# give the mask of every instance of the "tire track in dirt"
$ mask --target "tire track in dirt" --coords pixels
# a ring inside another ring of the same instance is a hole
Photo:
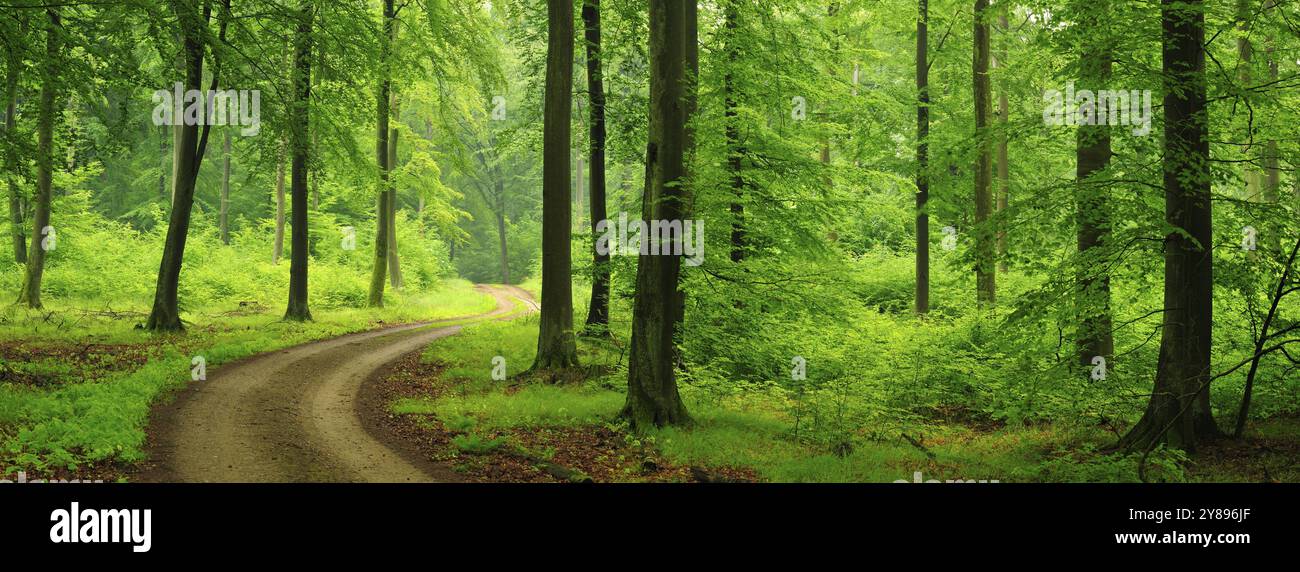
[[[207,381],[193,383],[171,403],[155,409],[151,421],[150,463],[133,480],[140,482],[432,482],[456,479],[450,469],[414,455],[372,431],[375,424],[361,418],[372,409],[359,406],[363,383],[394,361],[411,352],[420,350],[433,340],[459,333],[461,324],[439,327],[435,321],[347,335],[248,358],[210,370]],[[471,318],[475,321],[513,316],[517,299],[531,312],[537,307],[528,293],[514,286],[478,286],[497,300],[497,310]]]

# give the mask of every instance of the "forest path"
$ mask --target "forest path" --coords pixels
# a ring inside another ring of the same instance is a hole
[[[412,324],[342,336],[259,355],[212,369],[206,381],[194,382],[171,403],[154,409],[150,426],[149,465],[131,480],[139,482],[433,482],[458,479],[450,469],[417,456],[377,429],[377,423],[364,417],[382,413],[384,404],[364,404],[360,398],[363,382],[406,354],[423,349],[430,341],[458,333],[466,320],[502,319],[515,316],[515,300],[522,302],[528,314],[538,307],[530,294],[516,286],[477,286],[495,297],[497,309],[474,317]]]

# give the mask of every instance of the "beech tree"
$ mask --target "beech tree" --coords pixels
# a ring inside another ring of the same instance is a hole
[[[1205,3],[1201,0],[1161,0],[1165,123],[1163,168],[1167,223],[1174,229],[1164,240],[1164,303],[1159,360],[1150,401],[1141,419],[1123,438],[1120,445],[1134,449],[1149,449],[1160,443],[1193,451],[1201,441],[1221,435],[1210,408],[1211,352],[1213,320],[1213,262],[1211,181],[1209,169],[1209,136],[1206,112],[1207,84],[1203,46],[1205,38]]]
[[[647,148],[647,177],[643,199],[642,219],[649,225],[650,221],[681,221],[683,208],[681,185],[686,176],[684,156],[689,105],[685,88],[688,66],[686,41],[688,8],[684,0],[651,0],[649,7],[650,41],[650,96],[649,141]],[[691,421],[676,387],[675,330],[681,256],[661,254],[641,256],[638,264],[629,361],[628,390],[622,416],[635,428],[686,424]]]
[[[542,196],[542,297],[538,349],[532,369],[536,370],[574,367],[578,365],[572,306],[571,261],[572,200],[570,184],[571,163],[570,159],[572,103],[572,78],[574,39],[572,2],[565,0],[547,0],[548,16],[544,113]]]

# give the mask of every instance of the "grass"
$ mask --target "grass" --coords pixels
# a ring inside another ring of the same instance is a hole
[[[284,322],[275,308],[250,315],[231,315],[228,309],[213,307],[185,313],[193,321],[183,334],[153,334],[134,329],[134,321],[98,317],[72,303],[60,303],[38,313],[9,307],[0,326],[0,340],[39,344],[87,343],[156,344],[155,356],[141,367],[112,373],[94,381],[68,382],[49,388],[0,382],[0,466],[6,474],[24,470],[33,474],[51,471],[73,471],[107,461],[131,463],[143,459],[144,431],[151,406],[163,396],[190,383],[192,356],[204,356],[209,373],[219,365],[255,354],[385,325],[481,314],[495,308],[495,300],[462,280],[451,280],[431,292],[393,296],[398,299],[383,309],[352,309],[315,311],[313,323]]]
[[[833,452],[823,444],[795,437],[789,405],[778,393],[754,391],[719,399],[704,389],[685,384],[680,388],[695,423],[689,427],[656,429],[635,437],[658,451],[666,461],[680,465],[749,469],[769,482],[880,482],[941,480],[1020,482],[1138,482],[1138,455],[1110,455],[1099,452],[1114,441],[1114,435],[1096,427],[1049,423],[1013,424],[996,428],[967,426],[958,422],[929,420],[907,438],[902,435],[855,435],[850,448]],[[391,406],[396,414],[433,414],[450,426],[487,432],[516,428],[555,427],[575,428],[614,425],[623,403],[626,371],[621,348],[612,341],[579,338],[580,364],[599,366],[583,381],[551,385],[520,377],[496,382],[490,377],[492,356],[504,356],[509,364],[530,364],[535,352],[537,322],[534,318],[473,325],[454,338],[435,341],[423,354],[423,360],[443,362],[455,390],[435,399],[402,399]],[[1187,460],[1179,453],[1156,450],[1146,462],[1149,480],[1248,480],[1248,476],[1213,467],[1199,475],[1186,475]],[[1294,425],[1279,428],[1263,422],[1256,431],[1262,435],[1290,436],[1297,433]],[[464,443],[471,450],[479,443]]]

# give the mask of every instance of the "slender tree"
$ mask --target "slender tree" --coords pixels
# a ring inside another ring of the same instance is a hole
[[[992,139],[989,135],[989,119],[992,114],[990,72],[990,17],[989,0],[976,0],[974,11],[974,51],[973,74],[974,78],[975,132],[976,156],[974,182],[975,223],[975,266],[977,282],[977,298],[981,305],[994,304],[996,297],[995,234],[986,225],[991,214],[993,205],[991,185],[992,179]]]
[[[1207,83],[1205,68],[1205,6],[1203,0],[1161,0],[1165,123],[1163,165],[1167,223],[1176,230],[1165,236],[1165,274],[1162,336],[1154,387],[1144,417],[1119,441],[1122,448],[1147,449],[1161,443],[1184,450],[1194,450],[1200,441],[1221,435],[1212,416],[1209,398],[1211,359],[1213,274],[1211,176],[1209,169],[1209,138],[1206,103]]]
[[[23,42],[27,37],[27,18],[25,13],[20,11],[15,15],[18,20],[17,37],[7,43],[7,71],[5,89],[5,135],[7,142],[5,158],[5,177],[8,189],[9,212],[11,235],[15,262],[24,265],[27,261],[26,236],[24,230],[24,203],[18,182],[19,156],[17,151],[16,118],[16,109],[19,82],[23,60]]]
[[[401,288],[404,284],[399,260],[396,231],[397,193],[395,181],[390,181],[390,198],[386,215],[388,219],[388,271],[390,283],[394,288]],[[398,151],[398,129],[395,122],[389,131],[388,146],[388,165],[390,173],[396,168]],[[392,115],[395,119],[400,116],[398,99],[395,93],[391,96],[392,106]]]
[[[649,0],[650,48],[650,111],[647,154],[647,177],[643,200],[643,218],[649,226],[650,221],[680,221],[683,206],[680,185],[686,174],[684,157],[688,108],[685,80],[688,66],[686,45],[688,9],[684,0]],[[675,310],[681,259],[680,255],[663,255],[642,256],[638,265],[630,352],[628,392],[622,416],[637,429],[690,423],[690,419],[678,392],[675,373]]]
[[[290,112],[290,141],[292,152],[291,179],[292,223],[289,297],[285,316],[285,320],[302,321],[311,320],[308,298],[308,266],[309,252],[308,237],[309,191],[307,185],[310,147],[309,130],[310,120],[312,35],[314,12],[313,0],[301,0],[295,37],[294,64],[292,78],[294,100]]]
[[[742,262],[745,256],[745,221],[744,196],[746,184],[742,171],[743,159],[746,153],[740,142],[740,125],[737,96],[735,70],[738,64],[740,47],[737,35],[739,24],[739,0],[727,0],[724,9],[725,48],[729,67],[724,75],[724,112],[725,124],[724,128],[727,152],[727,166],[731,176],[730,181],[732,199],[730,204],[731,222],[730,247],[730,259],[734,262]]]
[[[377,100],[376,155],[379,169],[378,178],[378,203],[376,211],[377,224],[373,268],[369,293],[369,307],[383,307],[383,298],[388,264],[389,220],[388,214],[392,197],[390,178],[390,171],[388,141],[389,136],[391,64],[391,44],[394,16],[394,0],[384,0],[383,5],[381,48],[380,59],[380,78]]]
[[[1112,156],[1110,127],[1103,116],[1109,112],[1104,101],[1094,101],[1091,108],[1082,112],[1092,114],[1095,120],[1079,127],[1076,133],[1076,198],[1077,246],[1081,262],[1077,275],[1078,337],[1077,344],[1080,363],[1087,366],[1095,357],[1103,357],[1109,365],[1113,361],[1114,349],[1110,303],[1110,279],[1108,266],[1098,253],[1107,241],[1110,230],[1110,190],[1107,182],[1098,176],[1107,168]],[[1082,35],[1082,47],[1080,59],[1081,84],[1092,90],[1106,89],[1112,72],[1112,54],[1109,45],[1109,0],[1090,1],[1080,13],[1088,32]]]
[[[1008,83],[1005,71],[1000,71],[997,114],[998,126],[996,166],[997,191],[996,196],[996,212],[1002,213],[1008,208],[1009,198],[1009,165],[1008,140],[1009,108]],[[997,28],[1000,34],[999,48],[992,61],[994,69],[1004,70],[1007,64],[1009,25],[1005,10],[1000,10]],[[997,244],[998,272],[1007,273],[1007,230],[1005,222],[999,222],[997,230]]]
[[[38,106],[37,185],[35,198],[34,227],[31,239],[30,255],[27,260],[25,278],[18,301],[32,308],[41,308],[41,285],[47,248],[48,240],[56,240],[56,236],[49,236],[53,229],[50,225],[50,208],[52,189],[53,153],[53,129],[55,121],[55,101],[58,96],[57,75],[60,65],[59,60],[62,56],[61,27],[61,16],[57,8],[46,8],[48,20],[46,27],[46,56],[42,64],[42,84]]]
[[[388,219],[387,224],[387,248],[388,272],[390,283],[394,288],[400,288],[404,285],[400,266],[396,230],[396,215],[398,203],[398,195],[396,185],[396,181],[392,180],[392,171],[396,168],[398,149],[398,130],[397,123],[400,119],[400,103],[396,89],[390,87],[390,102],[391,116],[394,120],[389,130],[387,167],[389,171],[390,184],[389,191],[390,195],[385,215]],[[390,37],[390,44],[396,47],[399,30],[399,21],[394,20]],[[390,55],[395,48],[390,47]]]
[[[229,192],[231,161],[231,142],[230,127],[223,129],[223,162],[221,190],[219,208],[219,231],[222,244],[230,245],[230,237],[228,220],[229,210]]]
[[[600,0],[584,0],[581,13],[585,30],[587,81],[589,100],[590,212],[593,236],[593,274],[589,309],[585,325],[589,333],[604,333],[608,329],[610,281],[609,252],[601,253],[596,247],[595,239],[601,232],[599,222],[607,220],[605,178],[605,99],[602,70]]]
[[[277,152],[277,160],[275,194],[276,209],[275,214],[275,230],[273,246],[273,264],[277,265],[283,254],[283,249],[286,219],[285,178],[286,174],[285,163],[285,152],[283,142]]]
[[[178,306],[179,281],[194,198],[195,183],[206,147],[210,126],[205,124],[201,133],[197,121],[175,116],[176,132],[172,208],[151,311],[145,325],[146,329],[157,331],[177,331],[183,329]],[[201,90],[207,22],[210,16],[210,4],[201,9],[194,0],[172,0],[172,6],[180,24],[185,72],[185,87],[187,92]],[[217,44],[224,42],[229,15],[229,0],[223,0]],[[210,90],[215,90],[218,83],[220,67],[219,51],[214,51],[214,62]]]
[[[928,84],[928,0],[918,0],[916,63],[916,85],[918,97],[917,114],[916,181],[916,241],[915,270],[916,274],[915,311],[922,315],[928,313],[930,281],[929,273],[929,219],[928,212],[929,188],[927,171],[929,162],[928,151],[930,94]]]
[[[571,256],[572,202],[570,180],[570,159],[572,104],[572,75],[574,44],[573,3],[568,0],[548,0],[548,29],[543,132],[542,295],[538,349],[532,369],[569,368],[578,365],[572,314]]]

